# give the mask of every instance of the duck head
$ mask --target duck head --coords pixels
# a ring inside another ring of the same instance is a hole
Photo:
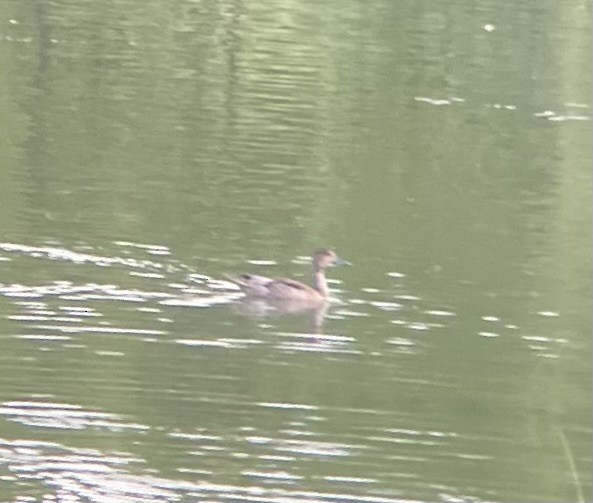
[[[351,265],[351,263],[338,257],[334,250],[327,248],[323,248],[315,251],[313,255],[313,265],[315,270],[320,270],[325,269],[328,267]]]

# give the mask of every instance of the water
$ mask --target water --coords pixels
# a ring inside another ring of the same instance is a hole
[[[528,2],[503,8],[499,2],[362,2],[180,2],[173,4],[4,1],[0,27],[2,110],[0,195],[0,499],[4,501],[179,501],[344,502],[591,501],[591,203],[590,2]],[[309,279],[308,255],[313,248],[332,245],[355,266],[329,271],[335,299],[326,312],[277,315],[262,305],[243,305],[224,274],[244,271]]]

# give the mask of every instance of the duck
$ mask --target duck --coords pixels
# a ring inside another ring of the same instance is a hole
[[[312,255],[312,261],[314,274],[312,286],[290,278],[271,278],[264,276],[252,274],[243,274],[236,276],[227,276],[227,278],[239,286],[247,297],[278,301],[320,302],[328,300],[330,294],[325,275],[325,270],[329,267],[352,265],[347,261],[340,258],[333,249],[323,248],[314,251]]]

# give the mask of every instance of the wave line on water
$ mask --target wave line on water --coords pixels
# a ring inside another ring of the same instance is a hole
[[[305,404],[285,403],[277,402],[259,402],[255,404],[260,407],[274,408],[283,409],[308,410],[319,410],[318,406],[309,405]]]
[[[113,327],[85,326],[63,326],[41,325],[32,325],[31,328],[43,330],[54,330],[66,333],[83,333],[85,332],[107,334],[128,334],[151,335],[165,335],[169,333],[167,331],[148,329],[119,328]]]
[[[350,492],[333,492],[302,490],[266,485],[239,485],[214,483],[206,481],[172,479],[147,473],[133,473],[130,465],[146,462],[144,460],[125,452],[105,453],[97,449],[67,447],[56,443],[25,440],[5,440],[0,437],[0,446],[9,453],[8,468],[18,481],[38,481],[48,487],[50,493],[49,498],[68,495],[72,500],[97,501],[115,501],[125,503],[139,502],[154,503],[165,501],[175,501],[189,497],[201,501],[207,498],[235,501],[256,501],[262,503],[273,503],[305,501],[324,503],[421,503],[416,500],[391,497],[385,495],[361,494]],[[242,471],[243,476],[259,478],[263,481],[289,482],[293,480],[300,480],[300,476],[281,471],[247,470]],[[363,484],[373,483],[372,479],[353,477],[327,476],[326,481]],[[210,475],[212,471],[178,468],[177,473],[188,473],[194,480],[196,475]]]
[[[136,423],[125,423],[118,414],[90,410],[86,410],[81,406],[74,404],[31,401],[20,400],[22,401],[9,401],[0,403],[0,415],[11,421],[30,426],[49,428],[82,430],[91,427],[113,430],[131,429],[136,430],[147,430],[148,426]]]
[[[0,243],[0,250],[15,253],[19,253],[36,258],[46,258],[50,260],[61,260],[71,262],[76,264],[91,263],[98,266],[106,267],[116,265],[123,265],[128,267],[144,269],[149,268],[163,269],[163,264],[148,260],[139,260],[131,258],[101,256],[69,250],[65,248],[48,246],[32,246],[15,243]]]

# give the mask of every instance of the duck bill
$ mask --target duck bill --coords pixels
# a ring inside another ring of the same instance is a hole
[[[332,266],[338,267],[339,266],[352,266],[352,264],[348,261],[345,260],[338,257],[332,264]]]

